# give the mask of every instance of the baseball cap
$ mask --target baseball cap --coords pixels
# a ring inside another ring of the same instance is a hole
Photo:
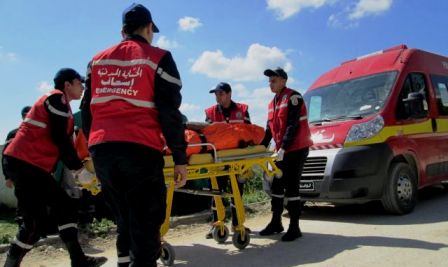
[[[84,77],[79,74],[78,72],[73,69],[69,68],[61,68],[56,74],[54,78],[54,83],[56,87],[57,87],[62,84],[66,81],[68,81],[70,82],[75,79],[79,79],[81,82],[85,82],[85,81]]]
[[[232,90],[231,91],[231,87],[228,83],[222,82],[220,83],[213,89],[208,92],[211,93],[215,93],[217,91],[221,90],[227,93],[231,92]]]
[[[147,8],[140,4],[133,3],[133,4],[124,10],[122,16],[122,20],[123,26],[129,26],[138,27],[147,25],[147,24],[152,22],[152,26],[153,32],[159,32],[159,30],[152,19],[151,13],[150,12]]]
[[[31,109],[31,106],[26,106],[22,108],[21,113],[22,118],[25,118],[27,114]]]
[[[269,77],[276,76],[280,77],[286,80],[288,79],[288,75],[287,74],[282,68],[279,67],[273,70],[271,69],[267,69],[264,71],[264,75]]]

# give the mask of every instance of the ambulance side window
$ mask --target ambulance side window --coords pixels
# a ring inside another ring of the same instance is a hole
[[[428,105],[427,101],[428,95],[428,91],[427,86],[424,75],[420,73],[410,73],[406,79],[401,90],[397,104],[396,117],[398,120],[402,120],[414,118],[422,118],[428,116]],[[423,99],[419,101],[408,101],[409,97],[411,93],[422,93]]]
[[[431,75],[431,78],[436,97],[438,112],[441,115],[448,115],[448,76],[445,76]]]

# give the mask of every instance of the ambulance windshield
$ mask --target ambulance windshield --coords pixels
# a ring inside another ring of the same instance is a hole
[[[381,110],[389,96],[393,85],[397,76],[397,72],[393,71],[372,75],[362,77],[333,84],[316,89],[306,93],[304,97],[308,110],[308,119],[309,123],[318,123],[328,121],[342,120],[359,119],[369,115],[374,114]]]

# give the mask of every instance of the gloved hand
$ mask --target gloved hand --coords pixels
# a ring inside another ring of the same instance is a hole
[[[281,148],[277,151],[276,160],[277,161],[282,161],[284,157],[285,150],[282,148]]]

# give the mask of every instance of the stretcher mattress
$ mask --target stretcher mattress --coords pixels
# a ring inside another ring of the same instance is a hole
[[[255,146],[250,146],[246,148],[241,148],[221,150],[217,151],[217,158],[220,159],[228,157],[235,157],[239,156],[243,157],[247,155],[250,155],[267,152],[266,146],[261,145]],[[198,165],[203,164],[214,163],[215,159],[211,153],[202,153],[200,154],[194,154],[189,157],[188,165]],[[166,155],[168,156],[164,156],[165,168],[174,167],[174,163],[173,159],[171,155]]]

